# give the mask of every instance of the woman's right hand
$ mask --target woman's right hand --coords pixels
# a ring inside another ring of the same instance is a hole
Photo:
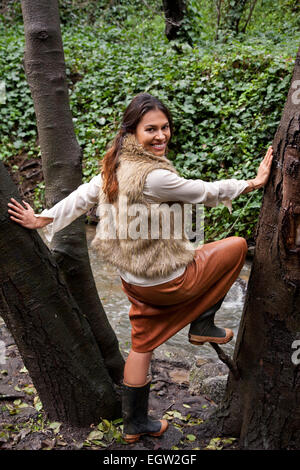
[[[38,228],[38,218],[35,217],[34,212],[30,205],[24,201],[22,201],[25,206],[25,208],[18,202],[15,199],[11,198],[11,202],[7,204],[9,208],[8,212],[10,215],[11,220],[15,221],[24,227],[31,229],[35,229]]]
[[[22,201],[25,206],[25,208],[18,202],[15,199],[11,198],[11,202],[7,204],[9,208],[8,211],[11,219],[26,228],[30,229],[34,229],[41,228],[53,221],[53,219],[42,217],[36,217],[33,210],[30,205],[26,201]]]

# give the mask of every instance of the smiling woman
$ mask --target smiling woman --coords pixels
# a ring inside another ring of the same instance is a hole
[[[104,156],[102,166],[103,190],[107,197],[109,202],[114,202],[118,194],[118,184],[116,172],[119,162],[119,157],[125,136],[129,134],[134,134],[138,142],[142,145],[144,149],[150,151],[153,155],[162,156],[166,153],[167,145],[172,135],[173,129],[173,124],[171,115],[168,109],[162,102],[152,95],[145,93],[141,93],[134,98],[125,111],[120,129],[111,148]]]
[[[25,209],[13,200],[9,211],[13,220],[29,228],[48,226],[46,236],[51,243],[53,235],[84,213],[97,202],[100,209],[109,206],[115,217],[111,218],[100,217],[93,245],[103,260],[115,266],[120,273],[123,289],[131,303],[129,315],[132,327],[132,348],[126,361],[124,373],[123,410],[125,440],[135,442],[144,434],[159,436],[168,428],[167,420],[154,420],[148,417],[148,401],[151,379],[148,372],[153,350],[190,323],[188,339],[191,343],[199,346],[206,342],[225,344],[233,338],[231,329],[215,327],[214,316],[243,266],[247,250],[247,243],[242,237],[231,237],[194,248],[183,230],[175,237],[175,227],[170,226],[169,237],[163,237],[164,222],[162,217],[157,217],[158,229],[154,237],[151,230],[140,231],[145,235],[137,237],[124,230],[132,222],[130,216],[136,208],[145,209],[147,227],[151,227],[151,217],[163,206],[168,206],[175,200],[184,211],[184,204],[204,204],[208,206],[215,206],[221,203],[228,204],[239,195],[264,186],[268,179],[272,161],[272,148],[270,147],[258,170],[257,177],[249,181],[232,179],[213,182],[198,180],[187,180],[179,176],[171,161],[166,156],[168,143],[173,135],[172,119],[169,110],[156,98],[146,93],[135,96],[125,111],[120,129],[112,145],[103,158],[102,173],[80,187],[52,208],[44,211],[38,218],[27,204]],[[126,211],[121,204],[126,200]]]

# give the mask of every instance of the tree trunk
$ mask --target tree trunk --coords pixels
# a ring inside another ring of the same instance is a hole
[[[300,362],[293,348],[299,344],[300,320],[300,105],[300,49],[299,49],[290,89],[280,124],[273,142],[274,153],[272,169],[269,181],[266,187],[257,228],[255,255],[247,290],[246,300],[235,349],[234,358],[242,378],[238,381],[230,374],[225,398],[220,410],[224,434],[240,436],[240,447],[250,449],[300,449]]]
[[[165,22],[166,24],[165,33],[168,40],[174,40],[177,36],[180,30],[182,21],[184,17],[186,9],[186,4],[185,0],[163,0],[163,8],[165,16]]]
[[[120,403],[114,389],[113,383],[106,369],[96,341],[88,323],[69,291],[51,254],[36,231],[26,229],[11,221],[7,209],[7,204],[10,198],[20,199],[16,189],[1,161],[0,164],[0,250],[1,254],[0,275],[0,312],[14,338],[26,367],[41,399],[45,411],[52,420],[67,422],[80,426],[98,422],[102,418],[112,419],[120,416]]]
[[[22,0],[22,8],[26,42],[24,60],[26,75],[30,87],[35,109],[46,190],[46,207],[51,207],[66,196],[80,185],[82,180],[82,172],[81,165],[82,153],[75,136],[69,104],[69,97],[66,79],[64,55],[59,20],[59,13],[57,0]],[[124,361],[120,353],[116,336],[109,323],[98,295],[90,266],[85,231],[84,218],[81,217],[56,235],[53,244],[54,255],[69,288],[79,307],[88,320],[109,373],[116,383],[120,382],[123,375]]]

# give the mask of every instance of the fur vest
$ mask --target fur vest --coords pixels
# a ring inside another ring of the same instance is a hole
[[[147,175],[155,169],[165,169],[177,173],[171,162],[165,156],[157,156],[145,150],[137,141],[133,134],[127,134],[124,139],[119,159],[120,164],[117,170],[117,176],[119,188],[118,199],[114,204],[109,204],[105,194],[100,189],[98,213],[100,219],[92,246],[98,250],[101,258],[119,269],[144,278],[153,279],[167,276],[177,269],[184,267],[194,259],[194,248],[186,236],[184,230],[183,204],[170,202],[164,203],[148,203],[143,193],[144,186]]]

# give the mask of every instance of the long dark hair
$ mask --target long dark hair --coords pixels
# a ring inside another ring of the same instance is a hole
[[[171,115],[169,109],[157,98],[147,93],[141,93],[134,98],[125,110],[120,128],[116,136],[110,149],[106,153],[102,161],[101,168],[102,173],[103,189],[110,203],[114,202],[118,196],[118,183],[116,173],[119,163],[119,155],[121,150],[124,137],[127,133],[135,133],[137,126],[144,115],[151,110],[160,110],[165,114],[169,122],[171,137],[173,132],[173,124]]]

